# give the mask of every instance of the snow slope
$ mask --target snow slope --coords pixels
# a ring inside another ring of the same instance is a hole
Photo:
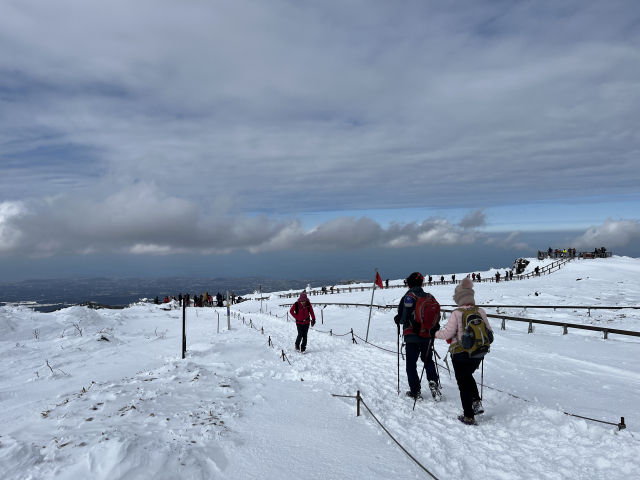
[[[353,396],[358,389],[374,413],[409,451],[440,479],[636,478],[640,462],[640,416],[635,412],[640,384],[640,342],[634,338],[570,330],[564,337],[559,327],[536,327],[534,334],[527,334],[526,323],[508,322],[505,332],[494,322],[496,341],[485,363],[485,383],[529,401],[484,388],[485,415],[478,417],[479,427],[467,427],[455,420],[461,409],[455,381],[441,368],[444,402],[423,401],[412,412],[412,403],[397,394],[397,355],[352,340],[350,334],[339,338],[323,332],[366,334],[368,309],[328,306],[323,310],[324,326],[319,322],[309,335],[309,354],[294,353],[295,325],[286,321],[285,301],[272,299],[262,306],[274,315],[255,313],[261,302],[251,301],[233,307],[232,329],[227,331],[223,309],[188,309],[188,358],[180,359],[181,311],[142,304],[120,311],[94,311],[78,307],[44,315],[22,307],[2,307],[0,316],[0,478],[367,478],[427,478],[366,413],[356,418],[354,400],[330,397],[331,393]],[[477,303],[546,305],[551,304],[640,304],[640,261],[617,258],[576,262],[551,275],[524,281],[476,285]],[[556,319],[576,323],[614,324],[617,329],[638,330],[639,310],[585,312],[587,311],[511,310],[513,315]],[[395,352],[397,348],[393,311],[373,311],[369,341]],[[563,415],[562,410],[616,423],[624,415],[629,428],[618,433],[617,428]],[[369,303],[371,291],[322,297],[324,301]],[[375,304],[397,303],[402,289],[376,291]],[[442,304],[450,303],[453,286],[429,288]],[[264,329],[265,334],[242,323],[241,317]],[[439,341],[436,348],[443,358],[447,345]],[[401,390],[406,390],[406,379],[401,367]],[[292,365],[278,357],[284,349]]]

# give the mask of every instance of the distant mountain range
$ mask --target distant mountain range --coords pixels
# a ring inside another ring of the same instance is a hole
[[[242,295],[256,291],[262,285],[262,292],[269,292],[305,288],[309,283],[313,287],[325,285],[343,284],[354,281],[363,281],[352,279],[306,279],[292,280],[274,279],[263,277],[215,278],[193,278],[179,277],[157,278],[130,278],[124,279],[99,277],[46,280],[31,280],[16,282],[0,282],[0,306],[9,303],[19,303],[27,305],[38,311],[51,311],[82,302],[92,302],[108,305],[127,305],[143,298],[154,298],[158,296],[162,300],[164,296],[190,293],[192,295],[207,292],[214,295],[218,292],[224,293],[227,291]]]

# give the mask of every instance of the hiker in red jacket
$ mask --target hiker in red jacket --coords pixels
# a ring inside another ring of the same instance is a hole
[[[311,304],[304,290],[297,301],[291,307],[290,312],[296,322],[298,333],[295,343],[295,348],[302,353],[306,351],[307,337],[310,323],[313,328],[316,321],[314,312]]]

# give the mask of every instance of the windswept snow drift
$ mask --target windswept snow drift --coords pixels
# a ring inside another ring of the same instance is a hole
[[[427,400],[415,407],[397,393],[397,356],[346,336],[336,337],[322,332],[366,334],[368,309],[327,306],[309,337],[308,355],[294,353],[295,325],[286,321],[285,301],[273,299],[263,306],[274,315],[255,313],[261,303],[253,300],[233,307],[232,329],[227,331],[223,309],[187,309],[188,358],[180,359],[181,311],[141,304],[120,311],[75,307],[47,314],[10,306],[0,308],[0,478],[231,478],[421,478],[425,476],[378,427],[368,414],[356,418],[354,400],[331,398],[330,393],[354,395],[357,389],[380,420],[416,458],[441,479],[634,478],[640,467],[640,416],[636,411],[640,381],[640,342],[635,338],[612,335],[606,341],[597,333],[536,326],[535,334],[527,334],[527,325],[509,321],[504,332],[494,320],[496,341],[485,363],[485,383],[529,401],[484,388],[485,415],[478,417],[479,427],[466,427],[455,419],[462,412],[455,381],[441,368],[444,401],[437,404]],[[518,282],[476,285],[477,303],[508,304],[639,305],[640,261],[633,259],[615,258],[571,263],[552,275]],[[620,329],[640,330],[638,310],[588,312],[514,309],[508,313],[533,318],[560,318],[569,323],[611,324]],[[372,342],[393,352],[397,348],[393,312],[374,311],[369,335]],[[624,430],[563,415],[563,411],[614,422],[624,415],[629,428]],[[322,301],[368,303],[371,292],[323,296]],[[375,304],[398,302],[402,289],[376,291]],[[453,287],[441,286],[429,289],[442,304],[450,303]],[[264,334],[241,323],[241,316],[264,329]],[[438,341],[437,350],[443,358],[447,345]],[[406,390],[406,378],[401,364],[401,390]],[[284,349],[292,365],[279,357]]]

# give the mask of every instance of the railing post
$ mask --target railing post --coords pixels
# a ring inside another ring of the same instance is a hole
[[[186,345],[186,301],[183,301],[183,312],[182,333],[182,359],[185,359]]]
[[[621,420],[619,424],[618,425],[619,430],[625,429],[626,427],[624,419],[624,417],[621,417]]]
[[[588,310],[588,316],[590,317],[591,316],[590,313],[590,307]]]
[[[568,333],[568,328],[567,324],[564,324],[563,327],[563,335],[567,335]]]
[[[604,329],[604,338],[605,340],[608,339],[608,330],[606,329]]]
[[[506,330],[506,319],[502,319],[501,330]]]
[[[530,320],[529,324],[528,331],[529,334],[533,333],[533,324],[531,320]]]
[[[360,403],[361,399],[360,392],[358,389],[357,393],[357,397],[356,395],[357,401],[357,416],[360,416]]]

